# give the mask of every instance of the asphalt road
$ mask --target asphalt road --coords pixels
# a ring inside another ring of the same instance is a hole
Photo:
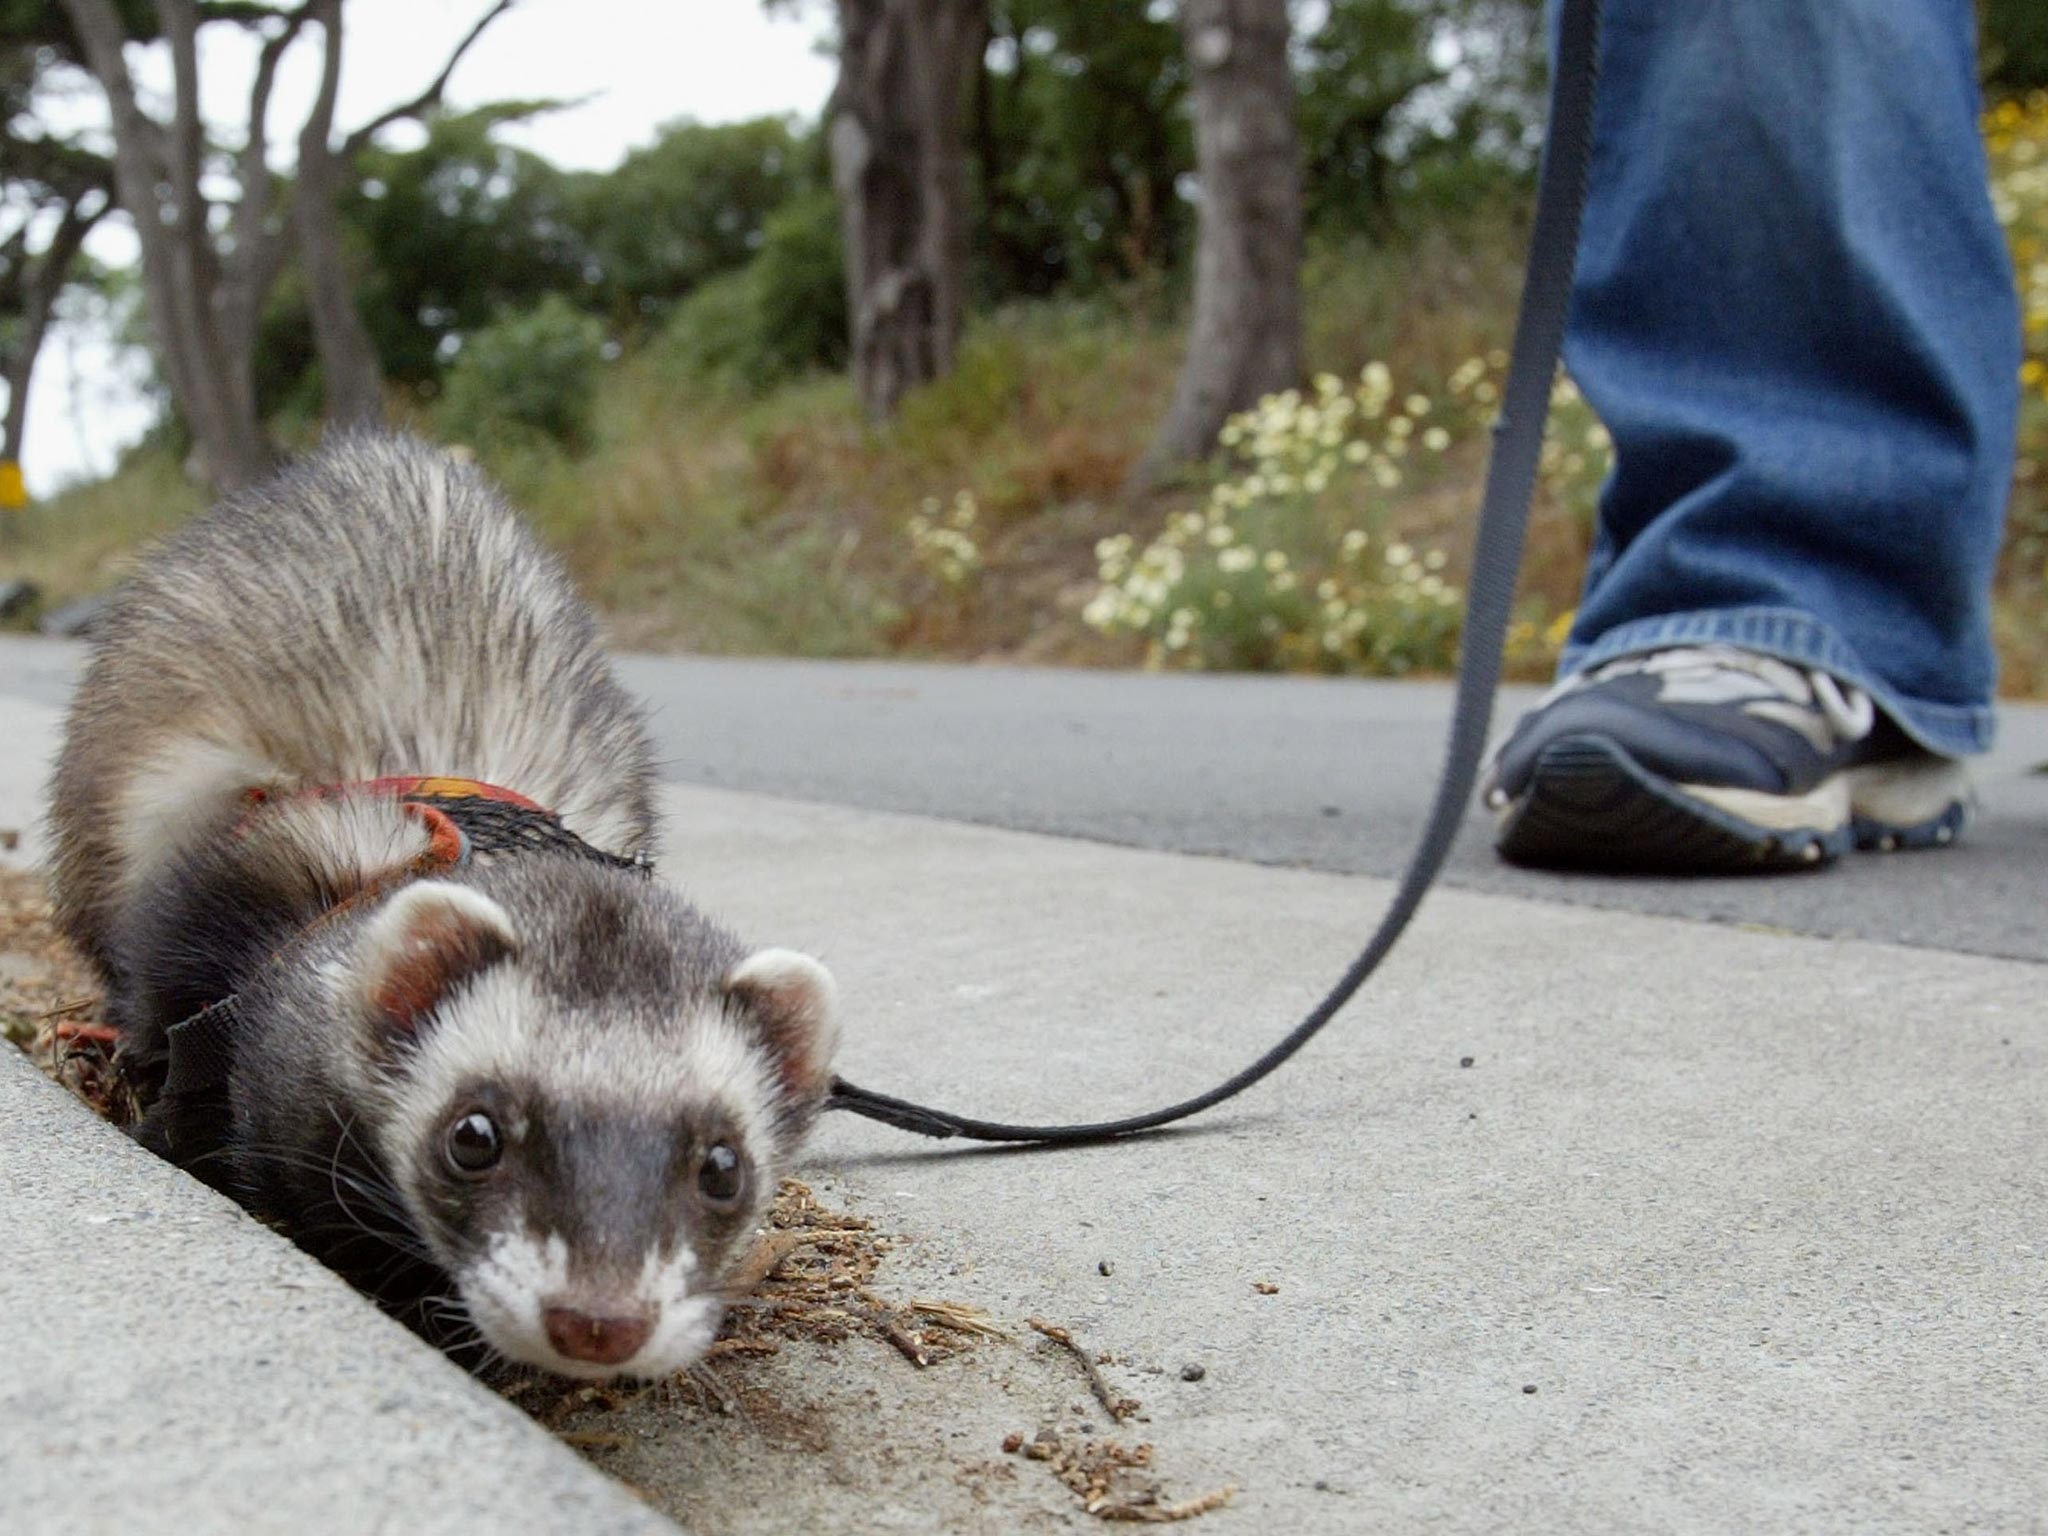
[[[1406,860],[1439,769],[1450,691],[1445,685],[1288,678],[1124,674],[996,667],[631,656],[621,662],[628,683],[650,701],[670,780],[931,816],[1151,848],[1346,873],[1394,874]],[[1999,749],[1980,765],[1983,812],[1963,844],[1937,854],[1855,857],[1816,875],[1678,880],[1547,875],[1502,866],[1489,851],[1487,818],[1476,810],[1447,878],[1459,886],[1559,901],[2035,960],[2048,959],[2048,774],[2048,706],[2008,707]],[[83,653],[76,645],[11,638],[0,640],[0,693],[61,704]],[[1518,689],[1501,706],[1504,723],[1534,695]]]

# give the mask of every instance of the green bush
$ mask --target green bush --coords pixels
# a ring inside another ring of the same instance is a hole
[[[603,324],[552,294],[530,308],[505,312],[468,336],[448,374],[441,410],[441,428],[459,441],[498,443],[537,435],[576,449],[587,445],[598,376],[604,361],[606,339]]]
[[[813,368],[838,369],[846,364],[850,329],[841,227],[837,201],[830,189],[820,189],[796,197],[768,217],[761,248],[752,266],[762,362],[776,377],[787,377]]]
[[[760,251],[746,267],[706,281],[675,307],[658,346],[664,363],[690,376],[722,380],[760,392],[812,369],[836,369],[846,362],[848,327],[842,251],[836,205],[830,192],[820,191],[797,197],[767,219]]]
[[[653,144],[630,152],[614,172],[583,181],[576,215],[601,273],[599,283],[617,314],[655,315],[720,276],[746,266],[762,248],[772,215],[823,174],[822,150],[813,132],[781,117],[713,125],[681,121],[665,126]]]

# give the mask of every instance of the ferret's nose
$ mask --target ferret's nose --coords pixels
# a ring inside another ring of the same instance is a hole
[[[543,1320],[547,1336],[556,1351],[568,1358],[600,1365],[618,1365],[631,1358],[647,1342],[656,1321],[650,1312],[626,1316],[596,1316],[568,1307],[555,1306],[544,1309]]]

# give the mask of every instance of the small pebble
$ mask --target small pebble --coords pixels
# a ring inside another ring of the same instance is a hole
[[[1021,1449],[1024,1443],[1024,1436],[1019,1432],[1012,1432],[1004,1437],[1002,1444],[1002,1450],[1008,1454],[1015,1454]]]
[[[1181,1368],[1180,1376],[1183,1381],[1190,1382],[1197,1382],[1203,1380],[1206,1375],[1206,1369],[1201,1363],[1188,1363]]]
[[[1262,1295],[1273,1295],[1278,1293],[1280,1287],[1272,1282],[1253,1282],[1253,1290]]]
[[[1524,1384],[1521,1390],[1526,1395],[1535,1395],[1538,1391],[1538,1386],[1532,1382],[1528,1384]]]
[[[1460,1058],[1459,1065],[1462,1068],[1472,1068],[1475,1064],[1476,1058],[1468,1055]]]
[[[1107,1259],[1099,1260],[1097,1267],[1098,1274],[1104,1277],[1111,1277],[1114,1273],[1115,1267],[1113,1262]]]

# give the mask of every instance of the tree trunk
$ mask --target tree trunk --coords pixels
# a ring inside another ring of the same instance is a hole
[[[276,270],[273,235],[260,226],[263,186],[252,209],[247,188],[243,206],[236,211],[233,270],[223,271],[208,228],[209,206],[200,191],[202,142],[196,52],[197,6],[190,0],[159,0],[158,12],[171,52],[175,87],[173,120],[163,125],[141,110],[122,52],[126,29],[110,0],[63,0],[89,66],[107,95],[113,127],[117,198],[131,215],[141,248],[146,308],[176,409],[192,433],[216,492],[233,491],[266,473],[274,457],[255,410],[253,378],[255,319]]]
[[[829,112],[829,142],[844,234],[854,381],[871,418],[891,415],[904,393],[951,370],[963,322],[969,245],[966,135],[971,93],[988,35],[988,0],[840,0],[841,76]]]
[[[1141,489],[1174,463],[1210,453],[1226,417],[1268,394],[1297,385],[1302,372],[1299,273],[1303,252],[1300,154],[1294,118],[1295,91],[1288,60],[1289,30],[1286,0],[1183,0],[1182,25],[1191,72],[1200,196],[1194,315],[1186,357],[1168,415],[1134,480]]]
[[[346,262],[338,205],[342,164],[332,149],[331,136],[342,54],[341,0],[318,0],[311,13],[323,26],[326,47],[321,84],[314,108],[301,133],[293,215],[298,248],[321,373],[326,421],[335,426],[377,423],[383,416],[383,376],[375,348],[357,308]]]
[[[4,379],[8,392],[6,412],[0,422],[0,461],[20,460],[30,384],[54,311],[87,234],[110,205],[106,193],[87,193],[97,205],[88,213],[82,200],[67,205],[48,247],[23,270],[20,287],[21,317],[19,333],[5,358]]]

